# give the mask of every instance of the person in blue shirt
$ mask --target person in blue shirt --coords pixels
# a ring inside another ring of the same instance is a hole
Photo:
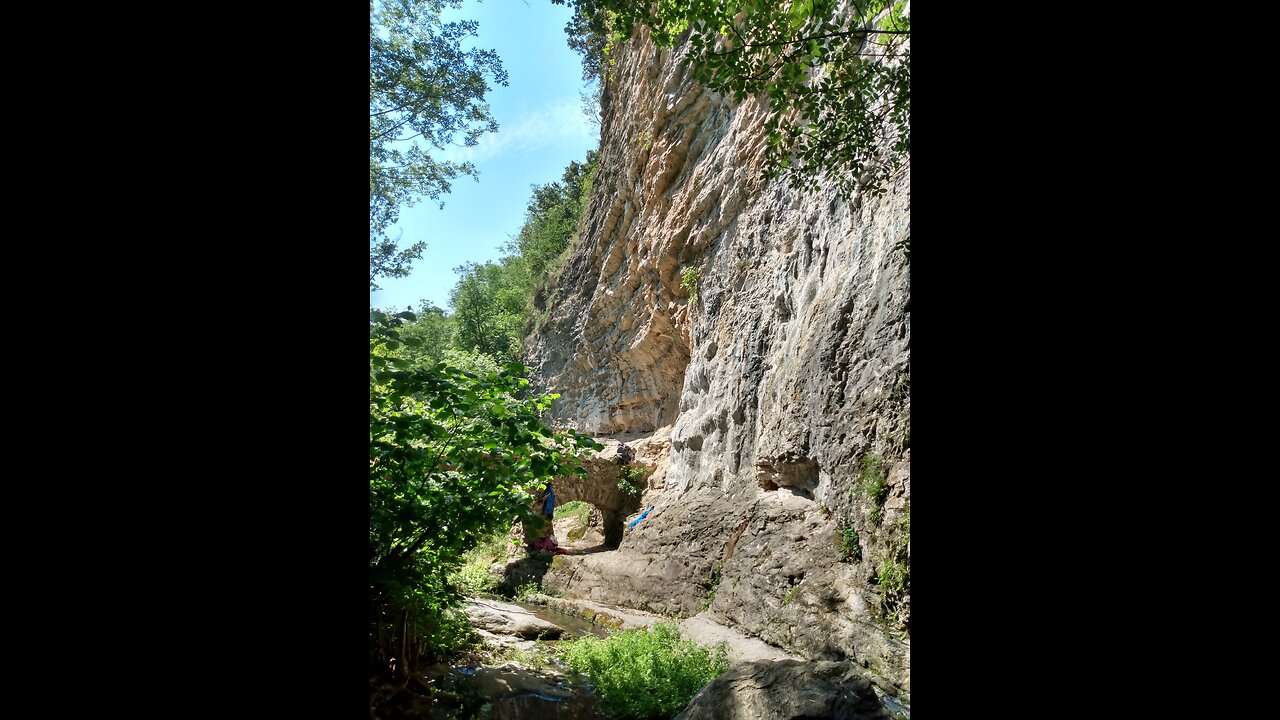
[[[550,483],[545,485],[540,498],[542,502],[542,511],[544,516],[550,521],[554,519],[554,511],[556,504],[556,500],[553,488]]]
[[[566,550],[558,547],[554,535],[554,513],[556,505],[556,498],[551,483],[547,483],[537,497],[535,510],[546,520],[542,535],[533,541],[533,549],[564,554]]]

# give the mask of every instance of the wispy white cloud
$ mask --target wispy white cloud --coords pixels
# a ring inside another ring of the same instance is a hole
[[[499,118],[500,127],[498,132],[486,134],[479,139],[478,144],[472,147],[449,147],[441,156],[443,160],[460,162],[469,161],[473,162],[484,161],[501,155],[524,154],[565,141],[590,140],[595,131],[582,110],[582,103],[579,98],[560,100],[531,112],[511,118]]]

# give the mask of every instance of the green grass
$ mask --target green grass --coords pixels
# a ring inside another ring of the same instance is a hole
[[[704,600],[699,607],[699,613],[709,608],[714,601],[717,590],[722,578],[723,561],[716,561],[712,568],[712,575],[707,579],[702,581],[703,586],[708,589],[708,593]]]
[[[555,509],[554,516],[555,520],[562,520],[566,518],[573,517],[578,518],[578,524],[585,524],[591,511],[591,505],[582,500],[575,500],[559,506]]]
[[[579,540],[585,536],[590,524],[591,505],[583,501],[575,500],[555,508],[555,519],[559,521],[572,518],[573,523],[566,532],[566,540],[571,541]]]
[[[451,576],[451,582],[463,590],[464,594],[473,595],[492,594],[496,592],[500,579],[489,574],[488,569],[491,564],[505,557],[508,539],[506,532],[495,535],[462,555],[463,565]]]
[[[601,707],[615,720],[658,720],[672,717],[683,709],[698,690],[728,669],[727,648],[723,645],[709,650],[681,636],[675,623],[659,623],[650,628],[619,632],[603,639],[588,637],[566,642],[566,659],[571,668],[587,675],[600,699]]]
[[[900,593],[908,587],[910,575],[910,566],[901,564],[892,558],[883,558],[877,568],[876,581],[881,588],[890,591]]]
[[[886,599],[889,606],[895,606],[901,596],[910,593],[910,559],[908,550],[910,542],[910,506],[908,505],[888,529],[889,535],[886,550],[879,560],[876,575],[876,584],[892,595]]]
[[[514,595],[514,599],[522,601],[526,600],[533,595],[542,592],[539,583],[535,581],[531,581],[517,588]]]
[[[883,505],[888,495],[888,488],[883,467],[883,461],[879,454],[873,452],[865,455],[861,458],[858,488],[872,503],[869,511],[871,522],[879,527],[883,518]]]

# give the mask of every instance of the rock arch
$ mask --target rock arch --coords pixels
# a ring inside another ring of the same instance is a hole
[[[601,514],[606,545],[614,549],[620,544],[623,536],[623,519],[639,510],[641,496],[628,493],[619,488],[622,468],[615,460],[613,455],[606,457],[595,455],[584,460],[583,466],[587,471],[586,478],[557,478],[553,483],[557,504],[561,505],[576,500],[584,501],[594,506]]]

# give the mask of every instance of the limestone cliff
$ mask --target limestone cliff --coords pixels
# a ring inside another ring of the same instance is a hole
[[[909,594],[891,594],[877,574],[896,539],[909,538],[910,280],[908,263],[896,245],[910,234],[910,166],[895,177],[883,195],[840,200],[829,194],[804,194],[762,178],[764,102],[736,104],[693,83],[677,50],[657,50],[642,27],[618,52],[615,78],[605,89],[599,168],[578,239],[556,282],[539,299],[544,318],[523,348],[544,390],[560,393],[554,419],[606,439],[624,440],[638,449],[637,461],[652,471],[640,508],[655,508],[612,551],[558,559],[543,585],[564,594],[661,612],[698,613],[806,658],[853,661],[909,690]],[[693,295],[680,285],[683,273],[698,276]],[[884,482],[868,484],[879,462]],[[846,540],[857,531],[857,552]]]

